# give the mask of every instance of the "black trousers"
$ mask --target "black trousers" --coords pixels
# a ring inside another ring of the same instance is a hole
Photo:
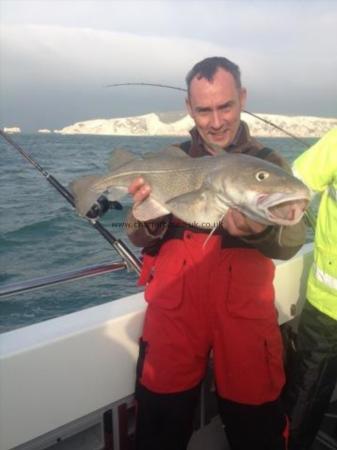
[[[260,405],[243,405],[219,398],[219,410],[221,418],[225,428],[226,435],[232,450],[287,450],[287,420],[280,399]]]
[[[187,446],[193,431],[193,421],[199,398],[201,385],[190,390],[175,394],[157,394],[150,391],[144,387],[138,384],[136,391],[136,406],[137,410],[136,423],[136,450],[185,450]]]
[[[289,359],[291,365],[287,369],[287,382],[283,396],[287,412],[290,419],[290,437],[289,450],[309,450],[321,425],[324,415],[328,408],[329,402],[337,381],[337,321],[322,313],[314,307],[307,301],[303,309],[300,320],[293,354]]]
[[[136,390],[137,410],[136,435],[136,450],[186,450],[189,441],[193,431],[193,421],[200,394],[200,386],[190,390],[174,394],[155,394],[139,384]],[[286,440],[284,435],[287,423],[282,408],[280,400],[273,401],[262,405],[243,405],[218,398],[219,412],[225,427],[226,434],[232,450],[286,450]]]

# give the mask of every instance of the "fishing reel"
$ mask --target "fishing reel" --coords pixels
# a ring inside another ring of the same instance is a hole
[[[87,218],[95,220],[101,217],[110,209],[122,210],[123,208],[121,204],[119,202],[115,201],[110,201],[103,195],[101,195],[96,201],[87,213],[86,216]]]

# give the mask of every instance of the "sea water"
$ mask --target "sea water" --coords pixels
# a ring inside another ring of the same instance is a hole
[[[0,283],[1,288],[9,284],[73,270],[92,265],[121,260],[108,242],[83,219],[77,216],[72,207],[46,180],[44,176],[30,164],[12,147],[0,137],[0,173],[1,187],[0,210]],[[118,148],[125,148],[137,153],[159,150],[172,143],[182,142],[185,138],[177,137],[143,137],[97,136],[81,135],[65,136],[58,134],[35,134],[27,135],[20,134],[11,136],[39,165],[66,187],[70,181],[82,175],[96,173],[102,174],[106,170],[112,150]],[[0,333],[103,303],[137,292],[140,288],[136,286],[137,277],[134,272],[121,271],[1,298],[0,299]],[[111,210],[101,219],[101,223],[116,237],[127,241],[122,225],[131,203],[127,198],[122,211]],[[264,138],[259,140],[278,151],[291,163],[305,148],[290,138]],[[308,145],[313,144],[317,139],[307,139]],[[129,244],[132,250],[139,255],[139,250]]]

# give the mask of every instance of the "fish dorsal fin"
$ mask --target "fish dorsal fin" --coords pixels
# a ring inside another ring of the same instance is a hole
[[[169,211],[165,208],[158,202],[150,196],[139,204],[138,205],[134,205],[133,210],[133,214],[136,219],[143,222],[161,217],[165,215],[169,214]]]
[[[197,227],[202,228],[211,229],[218,224],[228,208],[224,204],[220,210],[214,203],[214,192],[213,194],[208,190],[203,188],[198,190],[187,193],[176,197],[166,202],[168,210],[177,217],[185,222],[193,224]]]
[[[162,155],[174,157],[187,158],[189,158],[189,154],[188,156],[181,148],[172,145],[163,150],[160,151],[159,154]]]
[[[174,146],[170,146],[170,147],[164,149],[157,152],[148,152],[143,155],[144,158],[161,157],[165,156],[166,157],[171,157],[178,158],[176,157],[183,158],[187,158],[189,157],[183,150],[178,147]]]
[[[138,157],[131,152],[125,149],[114,149],[112,153],[108,163],[109,168],[115,170],[113,169],[117,169],[134,160]]]

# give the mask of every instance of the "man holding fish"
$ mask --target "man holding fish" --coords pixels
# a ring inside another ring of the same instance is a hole
[[[171,215],[144,222],[142,227],[130,214],[128,232],[130,240],[136,245],[144,247],[144,264],[139,283],[146,285],[145,296],[148,303],[138,361],[136,398],[138,403],[136,450],[185,450],[192,432],[193,417],[210,351],[213,351],[215,380],[219,410],[232,450],[286,450],[287,422],[279,398],[284,382],[282,345],[274,303],[273,279],[275,267],[269,258],[288,259],[296,253],[305,241],[305,227],[302,220],[291,226],[269,225],[256,220],[231,207],[204,247],[208,231],[191,226]],[[195,65],[187,76],[188,96],[186,102],[187,108],[195,123],[190,142],[181,144],[180,148],[193,159],[221,153],[244,154],[267,160],[289,170],[286,162],[275,152],[265,148],[250,136],[247,125],[239,118],[246,100],[246,91],[241,85],[239,67],[225,58],[213,57],[202,61]],[[151,187],[144,176],[136,179],[129,188],[136,206],[145,201],[151,193]],[[174,174],[171,183],[175,183]]]
[[[240,71],[237,65],[223,57],[211,57],[196,64],[187,76],[188,97],[186,101],[187,109],[195,122],[190,141],[138,160],[126,152],[114,152],[111,171],[108,175],[83,177],[71,184],[78,212],[85,216],[100,195],[106,194],[110,200],[119,200],[128,190],[134,201],[127,228],[129,238],[135,245],[143,247],[143,267],[138,284],[145,285],[145,298],[148,303],[140,345],[137,373],[136,399],[137,403],[136,450],[186,450],[193,429],[193,419],[211,350],[213,354],[214,374],[219,410],[232,450],[286,450],[287,422],[280,401],[280,393],[284,384],[283,351],[274,300],[274,264],[270,258],[287,259],[293,256],[305,242],[305,226],[301,218],[310,198],[309,189],[290,174],[288,165],[280,156],[251,137],[247,125],[239,118],[246,99],[246,90],[241,86]]]

